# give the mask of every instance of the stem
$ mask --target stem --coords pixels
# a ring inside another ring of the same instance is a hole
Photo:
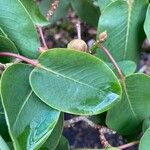
[[[139,141],[135,141],[130,143],[117,147],[118,148],[122,150],[133,146],[139,144]]]
[[[101,44],[99,46],[105,53],[109,58],[110,59],[112,63],[115,67],[122,82],[124,82],[125,78],[120,68],[115,60],[110,53],[108,49]]]
[[[45,49],[48,49],[48,47],[45,40],[43,33],[42,27],[40,26],[36,27],[38,28],[41,39],[43,45]]]
[[[22,56],[18,54],[6,52],[0,52],[0,56],[3,57],[7,57],[5,56],[10,57],[14,57],[20,59],[25,62],[28,62],[26,63],[33,65],[31,66],[37,67],[39,63],[37,60],[32,60],[23,56]]]
[[[78,23],[76,25],[77,35],[78,39],[81,39],[81,24],[79,20]]]

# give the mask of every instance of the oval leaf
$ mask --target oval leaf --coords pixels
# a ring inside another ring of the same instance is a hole
[[[11,3],[10,0],[1,0],[0,3],[0,27],[15,44],[16,45],[18,49],[20,54],[24,55],[31,58],[37,58],[39,54],[38,49],[40,47],[40,43],[37,32],[33,23],[29,15],[26,10],[22,4],[19,0],[11,0]]]
[[[143,121],[142,130],[144,133],[150,126],[150,117],[147,118]]]
[[[139,52],[141,45],[145,37],[143,29],[143,24],[145,17],[146,13],[146,9],[148,5],[148,1],[146,0],[125,0],[127,1],[122,0],[118,0],[114,2],[113,2],[105,8],[105,9],[102,13],[99,21],[98,30],[98,34],[106,30],[108,34],[108,39],[106,40],[105,45],[110,51],[114,58],[118,61],[127,60],[131,60],[137,62],[138,62],[139,58]],[[97,56],[105,60],[105,61],[108,60],[109,61],[107,57],[100,48],[97,51]]]
[[[30,76],[30,83],[32,88],[36,94],[38,96],[46,103],[52,107],[61,111],[70,113],[75,114],[90,115],[97,114],[103,112],[107,110],[114,104],[119,100],[121,93],[121,88],[119,82],[113,72],[109,69],[107,65],[97,58],[91,55],[82,52],[65,49],[53,49],[44,53],[39,57],[39,61],[40,65],[33,70]]]
[[[141,127],[140,125],[144,119],[148,118],[150,115],[150,99],[149,101],[150,95],[150,91],[149,93],[150,85],[150,77],[146,75],[142,74],[134,74],[127,77],[126,77],[123,89],[123,96],[120,102],[116,105],[109,111],[108,110],[107,120],[106,122],[108,126],[109,127],[123,135],[128,135],[133,134],[139,131],[139,126],[141,131]],[[119,124],[118,122],[119,119]]]
[[[148,129],[146,130],[148,131],[146,131],[141,139],[140,143],[139,150],[148,150],[150,146],[150,128]]]
[[[148,39],[150,39],[150,26],[149,28],[150,22],[150,4],[149,4],[146,15],[146,17],[144,25],[144,29]]]
[[[29,82],[29,75],[33,68],[31,66],[23,64],[16,64],[12,66],[11,66],[3,73],[1,83],[1,87],[2,101],[4,108],[5,115],[7,119],[7,123],[9,130],[15,149],[19,150],[28,149],[35,149],[40,147],[46,140],[53,130],[58,120],[60,114],[61,113],[51,108],[42,102],[33,92],[30,87]]]
[[[60,116],[60,117],[56,125],[51,134],[44,145],[42,147],[40,150],[55,150],[58,144],[61,137],[64,125],[63,123],[64,121],[64,117],[63,112]]]

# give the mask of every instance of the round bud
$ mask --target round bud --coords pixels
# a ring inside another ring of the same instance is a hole
[[[68,48],[81,51],[87,51],[87,44],[85,43],[86,42],[80,39],[75,39],[73,40],[68,43],[67,48]]]
[[[106,31],[102,32],[99,36],[99,41],[102,43],[106,41],[108,37],[107,32],[108,31]]]

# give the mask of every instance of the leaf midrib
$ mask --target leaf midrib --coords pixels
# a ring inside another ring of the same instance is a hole
[[[123,86],[126,97],[128,103],[131,111],[135,119],[138,121],[138,119],[135,112],[134,111],[134,110],[130,101],[130,99],[127,89],[126,84],[127,83],[123,82]]]
[[[125,48],[123,58],[125,59],[126,58],[127,48],[128,50],[128,45],[130,30],[130,26],[131,18],[132,6],[134,2],[134,1],[129,0],[127,1],[128,7],[128,16],[127,27],[126,36],[125,34],[126,39],[125,44]]]
[[[58,75],[62,77],[70,80],[85,86],[87,86],[95,90],[101,91],[103,91],[99,89],[88,84],[84,83],[72,78],[68,77],[53,70],[49,68],[47,68],[42,65],[39,67],[36,68],[40,68],[52,73]]]
[[[28,95],[27,95],[23,103],[20,108],[18,113],[16,117],[16,119],[12,127],[12,131],[15,130],[16,125],[19,118],[23,109],[28,101],[33,92],[31,89]]]

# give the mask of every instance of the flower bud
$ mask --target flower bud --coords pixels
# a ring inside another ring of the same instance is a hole
[[[102,32],[99,36],[99,42],[102,43],[106,41],[108,37],[107,32],[108,31],[106,31]]]

